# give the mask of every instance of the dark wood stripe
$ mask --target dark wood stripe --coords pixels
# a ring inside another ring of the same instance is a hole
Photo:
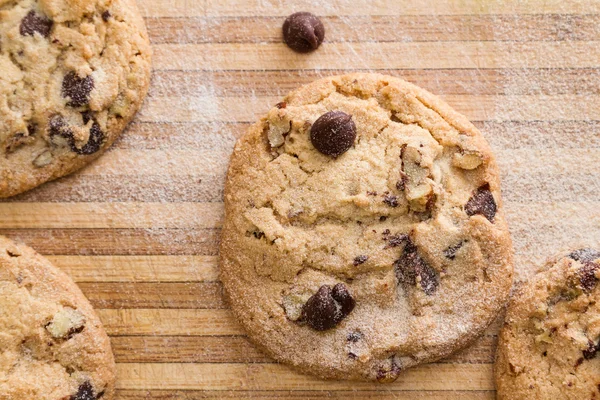
[[[596,28],[600,23],[600,16],[596,15],[447,15],[436,16],[433,24],[431,16],[387,15],[389,16],[356,16],[322,17],[326,32],[326,40],[334,42],[343,41],[355,42],[360,41],[380,42],[385,41],[527,41],[600,40],[600,31]],[[281,27],[285,17],[245,17],[201,18],[147,18],[146,21],[152,42],[156,44],[169,43],[240,43],[281,42]]]
[[[78,285],[95,308],[102,309],[119,309],[126,308],[133,309],[137,308],[196,309],[208,308],[215,309],[225,308],[222,292],[222,286],[220,282],[153,283],[97,283],[83,282]]]

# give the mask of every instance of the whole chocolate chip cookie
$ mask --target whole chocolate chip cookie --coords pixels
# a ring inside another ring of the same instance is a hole
[[[497,166],[487,142],[473,125],[435,96],[400,79],[376,74],[354,74],[319,80],[288,95],[238,141],[232,156],[225,191],[226,214],[221,245],[221,276],[234,312],[256,343],[275,358],[322,377],[364,380],[393,381],[405,368],[439,359],[462,347],[481,334],[503,306],[509,293],[513,274],[511,242],[502,210]]]
[[[88,301],[71,279],[30,248],[0,236],[0,400],[112,400],[114,394],[115,366],[109,340],[97,316]]]
[[[151,52],[145,26],[134,0],[17,0],[8,2],[0,0],[0,197],[11,196],[77,170],[97,157],[115,140],[140,107],[149,86]]]
[[[505,323],[500,335],[496,364],[496,380],[499,399],[524,400],[567,399],[600,399],[600,302],[600,250],[584,248],[553,259],[546,265],[546,269],[518,288],[510,302]]]

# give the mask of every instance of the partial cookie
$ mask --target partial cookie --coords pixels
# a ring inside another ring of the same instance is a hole
[[[579,249],[549,262],[545,271],[539,273],[518,289],[511,300],[497,350],[496,381],[499,399],[522,400],[570,399],[600,399],[600,357],[596,354],[600,348],[600,289],[598,282],[600,275],[600,251],[592,249]]]
[[[290,94],[239,139],[232,156],[225,189],[226,212],[221,245],[221,277],[234,312],[254,341],[275,358],[322,377],[363,380],[394,381],[403,369],[442,358],[462,347],[482,333],[505,303],[513,279],[511,239],[503,215],[497,166],[488,144],[473,125],[435,96],[400,79],[376,74],[354,74],[319,80]]]
[[[0,236],[0,400],[73,400],[114,399],[115,365],[109,340],[97,316],[88,301],[71,279],[30,248]]]
[[[137,112],[146,94],[149,85],[151,52],[145,26],[134,0],[0,0],[0,197],[12,196],[48,181],[73,172],[93,160],[109,147]]]

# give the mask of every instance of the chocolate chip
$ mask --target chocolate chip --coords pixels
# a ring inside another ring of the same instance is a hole
[[[303,305],[301,320],[305,321],[311,328],[320,331],[324,331],[333,328],[347,316],[353,309],[355,305],[354,300],[343,283],[340,283],[334,286],[333,291],[328,285],[324,285]]]
[[[76,394],[71,396],[69,400],[95,400],[99,398],[96,395],[90,382],[86,381],[79,386],[78,391]]]
[[[368,256],[364,255],[360,255],[354,258],[353,265],[356,266],[360,265],[364,263],[368,260]]]
[[[253,236],[257,239],[261,239],[261,238],[265,237],[265,236],[264,232],[260,231],[256,231],[252,232]]]
[[[457,251],[463,246],[464,242],[465,241],[462,241],[457,244],[453,246],[451,246],[444,250],[444,252],[443,252],[445,257],[451,260],[454,260],[456,256]]]
[[[595,358],[597,353],[599,349],[599,345],[595,344],[592,340],[588,340],[588,347],[583,351],[583,355],[586,360],[589,360]]]
[[[376,378],[378,382],[383,383],[389,383],[393,382],[397,379],[400,374],[401,370],[400,366],[395,363],[394,358],[392,358],[389,365],[384,366],[380,367],[380,368],[377,372]]]
[[[399,234],[401,235],[394,235],[387,238],[388,242],[387,247],[397,247],[404,243],[408,240],[408,235],[404,234]]]
[[[20,26],[20,34],[23,36],[33,36],[36,32],[43,36],[47,38],[49,35],[53,25],[53,21],[45,16],[38,14],[31,10],[22,20]]]
[[[108,22],[112,15],[109,10],[107,10],[102,13],[102,18],[104,22]]]
[[[420,286],[427,295],[432,295],[437,289],[439,285],[439,278],[435,269],[428,265],[422,257],[418,253],[418,249],[410,239],[408,239],[404,249],[402,257],[394,263],[395,272],[399,281],[404,284],[413,286],[420,282]]]
[[[321,21],[314,14],[307,12],[298,12],[289,16],[285,21],[282,28],[284,41],[292,50],[302,53],[309,52],[317,49],[323,41],[325,34],[325,29]]]
[[[593,290],[596,286],[598,282],[598,278],[596,278],[595,273],[600,267],[600,265],[592,263],[587,263],[579,269],[578,273],[580,284],[582,288],[585,292],[589,292]]]
[[[88,155],[92,154],[96,152],[100,149],[102,144],[104,140],[104,134],[101,129],[100,125],[95,121],[90,129],[88,142],[83,146],[81,148],[77,148],[73,143],[71,146],[72,150],[78,154],[83,155]]]
[[[480,214],[486,217],[491,222],[493,222],[497,209],[497,206],[493,196],[490,190],[489,184],[485,184],[477,190],[465,205],[465,212],[470,216]]]
[[[88,104],[89,100],[89,96],[94,86],[94,80],[90,75],[83,78],[79,77],[75,71],[71,71],[64,77],[62,85],[62,96],[71,100],[67,104],[72,107],[80,107]]]
[[[310,136],[312,144],[319,152],[333,157],[337,157],[344,153],[352,147],[356,138],[356,127],[351,116],[341,111],[331,111],[318,118],[312,126],[310,132]]]
[[[578,367],[583,363],[584,359],[585,358],[581,358],[577,359],[577,360],[574,366],[576,368]]]
[[[54,116],[50,118],[49,125],[49,133],[50,137],[59,136],[71,140],[73,139],[73,133],[62,116],[58,115],[54,115]]]
[[[567,256],[577,261],[584,263],[593,263],[595,260],[600,258],[600,251],[595,250],[590,248],[584,248],[572,252]]]
[[[407,184],[408,179],[407,175],[402,172],[401,173],[402,175],[400,179],[396,182],[396,186],[397,190],[402,191],[404,191],[406,187],[406,182]]]
[[[398,206],[398,200],[397,196],[389,194],[385,194],[384,197],[383,202],[387,205],[394,208]]]

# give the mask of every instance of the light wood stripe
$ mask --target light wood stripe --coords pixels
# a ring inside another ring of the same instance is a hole
[[[525,121],[530,120],[540,121],[575,120],[600,120],[600,95],[559,95],[555,96],[539,95],[516,96],[474,95],[444,95],[440,96],[455,109],[472,120],[478,121],[501,120]],[[139,117],[142,122],[254,122],[269,111],[283,97],[239,97],[223,98],[201,97],[155,97],[148,100]],[[171,104],[172,108],[165,109],[164,104]]]
[[[143,15],[151,18],[162,17],[242,16],[286,16],[299,10],[307,10],[322,16],[353,15],[396,15],[400,12],[404,15],[455,15],[518,14],[595,14],[600,12],[600,5],[594,1],[578,0],[563,1],[559,0],[503,0],[484,2],[477,0],[465,0],[458,2],[442,2],[434,0],[428,0],[416,2],[411,0],[382,0],[378,1],[360,0],[347,0],[337,1],[335,5],[321,2],[317,8],[313,0],[299,0],[292,3],[273,0],[237,0],[233,1],[207,0],[198,1],[192,0],[175,0],[167,1],[151,0],[138,2]]]
[[[24,203],[0,203],[0,213],[4,216],[0,222],[0,228],[9,229],[30,229],[61,228],[65,229],[118,228],[176,228],[217,229],[222,227],[223,203]],[[504,201],[505,212],[512,219],[514,224],[534,218],[541,221],[555,219],[563,221],[565,225],[588,227],[600,225],[600,216],[597,212],[599,202],[583,202],[573,201],[551,202],[541,200],[540,202]],[[572,150],[573,154],[566,157],[565,150],[561,150],[562,159],[558,153],[540,156],[531,151],[531,159],[537,163],[529,166],[521,166],[514,163],[512,167],[525,168],[542,171],[546,167],[551,174],[563,172],[565,164],[571,166],[574,170],[585,171],[589,166],[600,162],[600,154],[586,152],[578,158],[579,150]],[[116,257],[116,263],[125,263],[129,268],[133,262],[141,270],[158,267],[153,263],[170,262],[168,257],[155,259],[151,257]],[[115,268],[115,261],[108,257],[88,258],[93,264],[89,268],[103,267],[102,262],[110,263],[110,267]],[[81,264],[76,257],[70,257],[63,261]],[[124,211],[130,207],[137,209],[128,216]],[[170,215],[171,220],[163,221],[157,216]],[[142,218],[146,218],[143,224],[139,224]],[[171,264],[170,266],[174,271],[177,267]],[[155,213],[153,217],[147,218],[151,213]],[[530,153],[523,151],[525,155]]]
[[[217,256],[194,256],[190,255],[176,256],[119,256],[115,255],[97,256],[62,256],[46,256],[50,261],[67,273],[77,282],[205,282],[216,281],[218,277]]]
[[[238,390],[342,390],[348,387],[348,382],[326,381],[297,373],[285,366],[276,364],[148,364],[118,364],[117,368],[119,379],[117,385],[118,389],[171,389]],[[387,390],[494,390],[491,364],[430,364],[404,371],[396,382],[385,386]],[[381,385],[376,383],[354,382],[351,387],[356,391],[381,389]]]
[[[235,321],[232,313],[228,310],[184,309],[126,309],[122,310],[100,309],[98,313],[108,334],[113,336],[150,335],[158,336],[191,335],[207,336],[214,335],[239,335],[244,334],[242,327]]]
[[[362,400],[366,399],[383,400],[472,400],[495,400],[495,392],[491,391],[417,391],[392,391],[383,386],[376,391],[353,391],[351,382],[346,389],[337,391],[309,391],[305,390],[291,391],[265,391],[261,390],[243,391],[212,391],[202,390],[194,391],[188,390],[184,391],[178,390],[118,390],[115,399],[120,400],[149,400],[147,399],[170,400],[178,399],[193,400],[199,399],[208,400],[237,399],[268,400],[321,400],[325,398],[331,400]]]
[[[495,15],[438,15],[433,24],[431,16],[423,15],[391,15],[326,16],[321,18],[325,28],[327,42],[349,42],[468,41],[535,41],[594,40],[600,39],[600,31],[596,28],[600,21],[599,15]],[[274,43],[282,41],[282,24],[285,17],[235,17],[147,18],[146,23],[153,43]]]
[[[462,68],[472,69],[493,68],[574,68],[597,67],[600,49],[596,41],[565,41],[563,42],[528,42],[524,43],[502,42],[459,42],[335,43],[324,43],[318,51],[307,55],[294,53],[282,43],[248,44],[160,44],[154,46],[154,68],[160,70],[274,70],[297,69],[419,69]]]
[[[222,204],[216,203],[0,203],[0,228],[95,228],[108,229],[131,228],[192,228],[196,229],[213,228],[220,228],[222,223],[223,209]]]
[[[115,336],[111,338],[112,348],[118,363],[171,363],[175,362],[190,363],[238,363],[242,362],[261,363],[271,363],[276,362],[260,351],[244,336]],[[497,339],[496,335],[485,335],[476,341],[466,349],[439,362],[440,363],[493,363],[493,354]]]

